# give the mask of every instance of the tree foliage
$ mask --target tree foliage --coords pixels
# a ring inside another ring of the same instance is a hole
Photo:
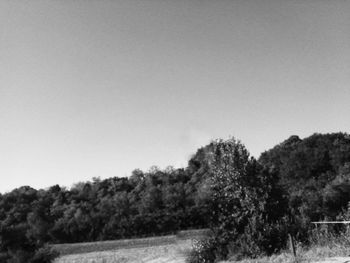
[[[287,229],[301,235],[307,233],[308,222],[312,220],[334,219],[344,214],[350,199],[350,136],[342,133],[320,135],[316,134],[304,139],[294,136],[262,154],[258,160],[251,157],[242,143],[234,139],[214,141],[198,150],[190,159],[187,167],[177,169],[170,167],[163,170],[153,166],[149,171],[134,170],[130,177],[94,178],[88,182],[79,182],[69,189],[56,185],[44,190],[37,190],[27,186],[23,186],[8,193],[0,194],[0,259],[4,262],[28,262],[32,259],[39,260],[39,256],[49,258],[47,250],[41,248],[48,243],[59,243],[80,242],[160,235],[171,233],[185,229],[211,227],[215,230],[215,235],[210,243],[210,249],[217,247],[216,255],[226,255],[230,253],[239,253],[254,256],[261,253],[272,253],[283,245],[287,226],[292,222],[296,229]]]
[[[260,163],[268,167],[275,169],[279,179],[279,183],[288,194],[288,203],[290,214],[295,222],[300,224],[298,233],[306,233],[305,229],[309,226],[309,222],[327,219],[335,219],[342,209],[344,209],[350,200],[349,189],[350,191],[350,175],[349,171],[350,159],[350,135],[343,133],[334,133],[332,134],[315,134],[302,140],[297,136],[292,136],[288,139],[270,150],[263,153],[259,159]]]
[[[282,190],[277,187],[276,180],[272,173],[260,165],[254,158],[249,156],[249,153],[242,143],[233,138],[225,141],[221,140],[214,142],[214,147],[212,185],[212,209],[214,216],[212,222],[215,236],[219,243],[223,246],[221,256],[225,257],[229,254],[230,250],[242,255],[255,256],[265,253],[269,254],[281,248],[284,243],[283,237],[285,233],[281,232],[280,225],[286,212],[283,208],[284,199]]]

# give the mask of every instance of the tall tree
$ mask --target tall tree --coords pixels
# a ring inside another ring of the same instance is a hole
[[[223,245],[246,255],[255,256],[264,253],[271,253],[283,246],[284,235],[277,228],[281,219],[285,213],[281,207],[281,203],[283,199],[282,191],[278,188],[274,178],[268,170],[263,168],[254,158],[250,157],[249,153],[243,144],[234,138],[227,140],[219,140],[213,143],[214,147],[214,153],[212,167],[212,174],[213,220],[213,226],[214,232],[219,243]],[[222,251],[223,256],[229,251]]]

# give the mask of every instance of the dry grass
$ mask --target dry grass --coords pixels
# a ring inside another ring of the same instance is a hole
[[[182,233],[181,235],[150,238],[114,241],[60,245],[66,252],[70,249],[76,253],[87,248],[98,250],[100,251],[80,254],[64,255],[57,259],[54,263],[184,263],[187,255],[190,251],[192,247],[192,241],[190,233]],[[297,244],[297,259],[293,257],[290,251],[284,251],[278,254],[268,257],[264,257],[256,259],[246,259],[238,261],[232,260],[225,261],[220,263],[289,263],[334,262],[332,263],[350,261],[348,257],[350,254],[350,242],[347,236],[329,236],[320,238],[312,245],[307,248]],[[111,246],[113,244],[114,248],[107,251],[102,251]],[[324,261],[328,258],[333,258],[332,260]],[[344,257],[337,259],[333,257]],[[194,232],[192,238],[195,236]]]
[[[115,240],[111,241],[89,242],[84,243],[62,244],[53,245],[52,248],[58,251],[62,255],[79,254],[93,252],[107,251],[126,248],[134,248],[156,246],[172,244],[175,244],[177,239],[175,235],[168,235],[170,236],[153,237],[147,238],[133,239]]]
[[[113,251],[92,252],[83,254],[67,255],[61,257],[56,260],[55,263],[147,263],[161,263],[165,262],[170,263],[184,263],[186,255],[191,248],[191,240],[183,240],[173,244],[163,245],[146,247],[132,248],[123,248]]]
[[[297,259],[294,258],[291,252],[287,251],[268,257],[266,257],[255,259],[246,259],[238,261],[230,260],[221,263],[282,263],[307,263],[324,261],[327,259],[337,257],[347,257],[350,255],[350,247],[340,246],[335,246],[331,245],[329,246],[312,246],[307,248],[303,248],[299,247],[297,250]],[[335,263],[339,261],[333,260],[331,261]],[[347,258],[348,261],[350,258]]]
[[[319,231],[315,230],[310,236],[309,239],[310,245],[307,247],[297,244],[296,250],[297,258],[293,258],[291,251],[285,251],[278,254],[267,257],[256,259],[248,259],[237,261],[232,260],[226,261],[231,263],[235,262],[244,263],[295,263],[324,262],[350,262],[350,236],[348,232],[339,232],[338,234],[334,234],[332,231],[328,232]],[[343,261],[336,261],[341,260]]]
[[[208,234],[208,229],[202,229],[200,230],[191,230],[181,231],[174,235],[146,238],[95,242],[87,243],[63,244],[53,245],[53,248],[60,252],[62,256],[56,259],[55,263],[147,263],[184,263],[187,255],[190,251],[192,247],[192,239],[202,237]]]
[[[208,235],[209,231],[208,229],[201,229],[197,230],[190,230],[180,231],[175,235],[160,236],[154,237],[117,240],[108,241],[92,242],[81,243],[59,244],[50,246],[57,251],[62,255],[79,254],[93,252],[108,251],[125,248],[138,248],[156,246],[169,245],[178,243],[179,241],[202,237]]]
[[[184,263],[187,254],[191,248],[191,240],[182,240],[175,244],[155,246],[140,248],[124,248],[113,251],[94,252],[90,253],[63,256],[56,260],[55,263]],[[285,251],[279,254],[274,255],[257,259],[247,259],[239,261],[226,261],[222,263],[274,263],[305,263],[318,262],[333,257],[346,256],[350,255],[350,248],[330,246],[317,247],[315,246],[308,249],[302,248],[298,248],[297,253],[297,262],[289,251]],[[331,262],[344,262],[347,260],[337,261],[335,259]]]
[[[280,253],[280,254],[269,256],[271,257],[266,257],[255,259],[246,259],[238,261],[234,261],[232,260],[221,262],[222,263],[231,263],[235,262],[244,263],[295,263],[293,256],[289,253]]]

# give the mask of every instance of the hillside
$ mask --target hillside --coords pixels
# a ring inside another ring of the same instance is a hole
[[[170,167],[163,170],[153,167],[148,171],[134,170],[130,177],[94,178],[89,182],[80,182],[69,189],[56,185],[46,189],[37,190],[25,185],[8,193],[0,195],[0,251],[3,257],[12,257],[18,253],[25,257],[46,243],[63,243],[84,242],[164,235],[174,233],[179,230],[204,228],[219,223],[217,215],[235,215],[230,222],[231,231],[244,237],[246,224],[252,220],[247,215],[262,218],[272,226],[271,230],[278,248],[264,243],[265,248],[272,252],[281,248],[286,240],[284,231],[293,232],[300,242],[306,240],[310,221],[317,220],[344,218],[349,216],[346,211],[350,196],[350,136],[344,133],[316,134],[304,139],[293,136],[264,153],[256,160],[250,156],[244,146],[233,139],[214,141],[196,151],[189,161],[186,168],[177,169]],[[218,192],[214,199],[213,184],[213,173],[220,174],[218,188],[222,182],[223,190]],[[229,194],[234,202],[222,202]],[[240,222],[236,225],[232,223],[235,219]],[[224,204],[226,211],[220,210]],[[280,227],[273,231],[275,225]]]
[[[298,215],[308,221],[313,221],[327,219],[335,219],[344,208],[345,210],[350,199],[350,139],[349,135],[342,133],[335,133],[333,134],[315,134],[302,140],[297,136],[293,136],[271,149],[263,153],[259,158],[259,162],[275,171],[277,177],[280,185],[284,188],[288,195],[290,210],[294,215]]]

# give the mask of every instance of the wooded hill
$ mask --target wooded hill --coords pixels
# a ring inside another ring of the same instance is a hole
[[[134,170],[129,177],[116,177],[105,179],[93,178],[91,182],[79,182],[69,189],[56,185],[46,189],[37,190],[25,185],[6,194],[0,194],[0,252],[8,258],[31,253],[46,243],[58,243],[81,242],[170,234],[179,230],[212,227],[215,217],[215,207],[219,204],[214,202],[212,183],[213,174],[217,171],[218,141],[214,141],[198,150],[190,159],[186,168],[177,169],[170,167],[164,170],[153,167],[148,171]],[[265,152],[256,160],[249,156],[249,188],[259,188],[259,192],[270,191],[266,202],[278,204],[267,213],[267,217],[283,218],[293,226],[293,231],[302,238],[311,221],[344,217],[350,197],[350,136],[345,133],[336,133],[332,134],[315,134],[302,140],[297,136],[292,136],[280,144]],[[264,179],[255,182],[266,182],[266,188],[254,184],[255,177]],[[220,141],[221,147],[225,148],[226,141]],[[273,211],[278,214],[272,216]]]

